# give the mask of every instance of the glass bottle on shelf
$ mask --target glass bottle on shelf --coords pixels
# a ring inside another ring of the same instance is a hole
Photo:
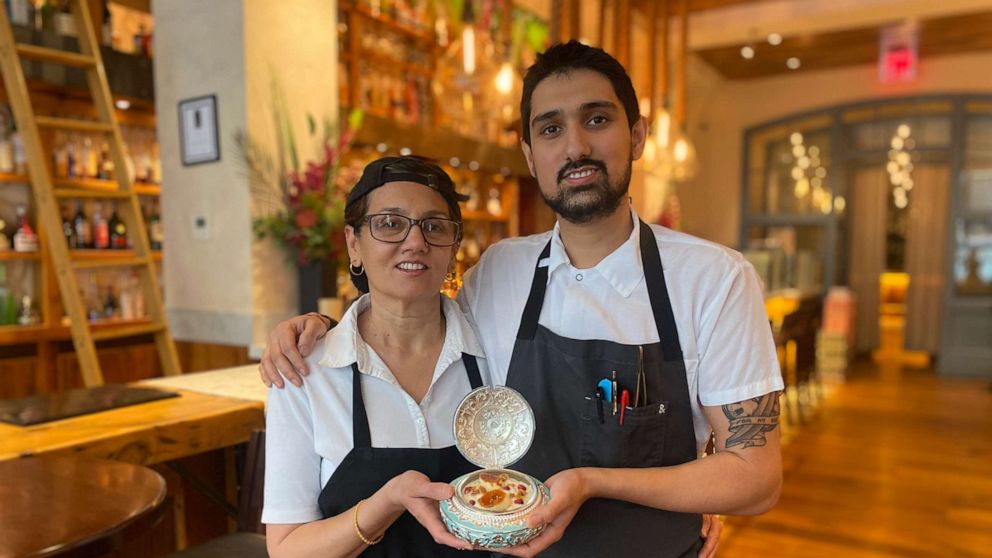
[[[112,15],[107,1],[104,1],[102,15],[101,40],[101,45],[113,48],[112,25]]]
[[[102,208],[100,203],[95,203],[93,211],[93,249],[106,249],[110,247],[109,226],[107,221],[103,216]]]
[[[71,211],[67,206],[63,205],[60,209],[62,224],[62,230],[64,238],[66,239],[67,245],[70,249],[76,247],[76,238],[75,227],[70,212]]]
[[[77,249],[86,249],[91,247],[92,243],[92,230],[91,225],[84,211],[83,202],[79,199],[76,206],[77,210],[73,219],[73,223],[75,234],[75,241],[73,247]]]
[[[13,145],[11,139],[11,134],[8,133],[6,122],[4,121],[0,123],[0,172],[7,173],[11,173],[15,170],[13,149]]]
[[[6,224],[4,220],[0,219],[0,252],[7,251],[11,250],[10,240],[5,232]]]
[[[120,218],[116,210],[116,203],[111,201],[111,216],[108,223],[109,235],[109,246],[113,249],[127,249],[128,245],[126,225]]]
[[[14,166],[14,172],[18,174],[27,174],[27,160],[23,142],[20,135],[16,129],[16,127],[14,127],[11,133],[10,138],[12,146]]]
[[[75,137],[70,136],[65,144],[66,162],[65,172],[64,176],[68,178],[78,178],[78,161],[76,149]]]
[[[16,314],[17,310],[14,297],[11,289],[7,286],[6,267],[4,263],[0,261],[0,325],[11,325],[16,324]]]
[[[24,326],[37,324],[39,321],[38,313],[34,310],[31,297],[28,295],[24,295],[21,300],[21,307],[20,314],[17,319],[17,324]]]
[[[119,305],[114,295],[114,291],[112,285],[107,285],[106,289],[106,293],[103,304],[102,317],[105,318],[112,318],[117,316],[119,312]]]
[[[151,206],[151,212],[147,220],[150,245],[152,250],[163,250],[164,232],[158,206],[158,200],[153,200]]]
[[[28,220],[26,207],[23,205],[18,205],[17,210],[17,216],[18,224],[13,239],[14,252],[36,252],[38,249],[38,238],[31,227]]]
[[[101,145],[100,158],[97,171],[97,178],[105,180],[110,180],[113,176],[113,163],[110,157],[108,144],[105,142]]]

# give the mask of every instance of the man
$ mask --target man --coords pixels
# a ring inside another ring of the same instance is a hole
[[[559,218],[553,232],[502,241],[487,250],[477,266],[467,273],[460,300],[477,325],[495,383],[514,387],[528,399],[536,416],[535,439],[528,453],[514,468],[545,480],[553,495],[550,503],[531,514],[530,523],[548,525],[539,537],[506,553],[519,556],[696,556],[702,547],[700,513],[759,514],[776,503],[781,483],[777,396],[783,386],[756,273],[739,253],[693,237],[641,222],[626,200],[632,162],[641,156],[648,131],[629,77],[619,63],[603,51],[572,41],[546,50],[525,75],[521,107],[523,127],[522,150],[543,197]],[[306,351],[325,322],[301,316],[278,326],[260,367],[265,381],[281,383],[277,368],[298,383],[291,370],[301,368],[296,338]],[[712,431],[715,435],[715,454],[698,460]],[[630,405],[612,405],[626,391]]]

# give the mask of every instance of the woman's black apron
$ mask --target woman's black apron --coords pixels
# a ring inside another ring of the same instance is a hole
[[[360,373],[357,364],[352,364],[353,376],[353,416],[354,446],[334,472],[319,495],[318,503],[324,518],[337,515],[351,508],[362,499],[367,498],[377,491],[390,479],[408,470],[417,470],[436,482],[448,482],[477,468],[462,457],[455,446],[438,449],[412,448],[376,448],[371,446],[371,436],[361,388]],[[406,512],[387,529],[381,543],[367,548],[361,557],[415,558],[489,556],[488,553],[467,552],[436,544],[427,530],[410,513]],[[462,357],[472,389],[483,386],[475,356],[463,353]]]
[[[522,393],[533,408],[536,421],[535,438],[527,455],[512,467],[544,481],[564,469],[579,467],[623,468],[673,466],[697,459],[697,450],[685,367],[656,240],[650,227],[640,221],[640,251],[650,302],[661,342],[642,346],[621,344],[602,340],[576,340],[557,335],[538,324],[547,284],[548,267],[540,265],[550,254],[550,240],[539,257],[530,293],[524,309],[509,368],[506,384]],[[666,511],[611,499],[591,499],[582,506],[561,539],[540,555],[555,557],[669,557],[696,556],[701,545],[701,515]],[[633,399],[642,348],[648,403],[626,411],[622,427],[610,404],[604,401],[604,416],[601,423],[595,395],[598,382],[616,372],[619,390],[627,389]]]

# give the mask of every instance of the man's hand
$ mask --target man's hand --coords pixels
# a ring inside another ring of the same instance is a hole
[[[528,517],[528,524],[531,528],[544,524],[545,528],[537,537],[525,544],[499,550],[503,554],[528,558],[538,554],[559,540],[580,508],[589,497],[587,486],[580,469],[568,469],[555,474],[546,481],[552,495],[551,501],[531,512]]]
[[[311,313],[280,322],[270,334],[259,368],[261,380],[268,387],[276,386],[280,389],[284,387],[283,376],[298,387],[302,385],[302,377],[310,373],[304,359],[313,349],[316,342],[326,334],[329,325],[326,320],[315,313]]]
[[[446,545],[457,549],[472,550],[472,545],[456,537],[447,530],[442,521],[437,502],[453,497],[453,489],[450,484],[431,482],[427,476],[417,471],[410,470],[392,479],[383,487],[390,494],[392,502],[398,507],[407,511],[430,533],[436,543]]]
[[[716,515],[704,514],[701,534],[705,542],[699,553],[698,558],[711,558],[715,557],[723,526],[721,518]]]

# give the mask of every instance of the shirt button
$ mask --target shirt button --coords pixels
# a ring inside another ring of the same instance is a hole
[[[583,275],[580,273],[575,276],[575,277],[577,281],[582,281],[583,279]]]

